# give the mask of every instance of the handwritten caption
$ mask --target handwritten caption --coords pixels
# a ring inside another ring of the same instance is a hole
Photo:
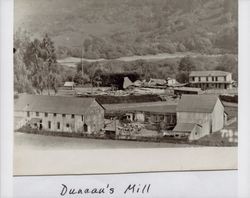
[[[70,187],[65,184],[61,184],[61,187],[60,194],[63,198],[63,196],[76,195],[89,195],[93,194],[98,195],[106,194],[107,195],[111,195],[116,193],[116,191],[115,187],[108,184],[107,185],[102,187],[84,188],[75,188]],[[151,188],[151,184],[129,184],[122,189],[122,192],[119,192],[120,195],[120,193],[126,194],[146,194],[150,193]]]

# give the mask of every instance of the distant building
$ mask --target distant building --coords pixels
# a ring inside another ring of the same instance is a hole
[[[197,95],[202,93],[202,90],[200,88],[188,87],[180,87],[178,88],[174,88],[173,90],[175,95],[190,94],[197,94]]]
[[[88,133],[99,132],[104,126],[104,110],[103,106],[98,103],[95,99],[91,98],[83,98],[69,97],[55,96],[33,95],[21,95],[15,103],[15,117],[24,120],[23,124],[33,129],[49,131],[60,132],[65,132]]]
[[[123,89],[126,89],[132,86],[134,86],[133,82],[127,77],[124,77],[123,85]]]
[[[71,89],[73,89],[75,85],[75,83],[74,82],[66,81],[64,84],[64,88]]]
[[[175,85],[179,83],[175,80],[177,79],[171,78],[167,78],[167,85],[170,86],[175,86]]]
[[[189,76],[189,82],[193,88],[194,87],[201,88],[202,90],[209,89],[231,89],[232,87],[233,82],[232,78],[232,74],[228,72],[222,71],[192,71]]]
[[[214,95],[183,95],[177,106],[177,124],[172,132],[177,136],[182,135],[188,135],[188,138],[191,140],[199,139],[200,138],[211,133],[221,130],[223,128],[227,118],[227,116],[224,110],[224,106],[218,97]]]

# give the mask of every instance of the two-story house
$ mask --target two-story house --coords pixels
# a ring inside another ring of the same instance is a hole
[[[232,75],[230,72],[220,71],[192,71],[189,76],[189,82],[193,88],[194,87],[201,88],[202,90],[209,89],[228,89],[232,88],[232,82],[233,84]]]

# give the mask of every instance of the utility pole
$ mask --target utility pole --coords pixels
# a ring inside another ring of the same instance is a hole
[[[81,61],[82,75],[82,80],[84,76],[83,69],[83,45],[82,43],[81,50]],[[83,85],[83,79],[82,81],[82,87]]]
[[[81,64],[82,76],[82,80],[84,77],[83,64],[83,53],[84,43],[83,41],[82,45],[75,46],[73,47],[78,47],[79,48],[80,46],[81,50]],[[82,87],[83,85],[83,81],[82,82]]]

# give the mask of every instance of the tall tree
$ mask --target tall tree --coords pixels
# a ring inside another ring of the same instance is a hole
[[[42,41],[40,41],[36,39],[30,43],[26,50],[26,52],[24,58],[25,63],[27,67],[30,72],[30,78],[32,82],[33,87],[37,90],[37,92],[41,94],[45,90],[47,90],[49,95],[50,95],[50,90],[53,89],[56,93],[58,87],[60,83],[60,80],[59,71],[56,59],[56,55],[55,51],[54,44],[51,40],[47,34],[46,34]]]
[[[193,60],[190,56],[185,56],[187,57],[183,57],[180,62],[179,65],[178,69],[180,72],[184,72],[191,73],[189,72],[196,69],[196,67],[195,62]]]
[[[25,51],[30,42],[29,38],[29,34],[21,29],[17,29],[19,30],[14,34],[14,80],[14,90],[18,92],[19,93],[33,93],[33,90],[32,85],[29,78],[29,72],[27,69],[23,59]]]
[[[191,71],[196,69],[195,63],[194,62],[192,58],[188,56],[187,56],[183,58],[182,58],[179,64],[178,70],[179,72],[176,77],[179,82],[183,83],[188,82],[188,78],[189,74]]]

